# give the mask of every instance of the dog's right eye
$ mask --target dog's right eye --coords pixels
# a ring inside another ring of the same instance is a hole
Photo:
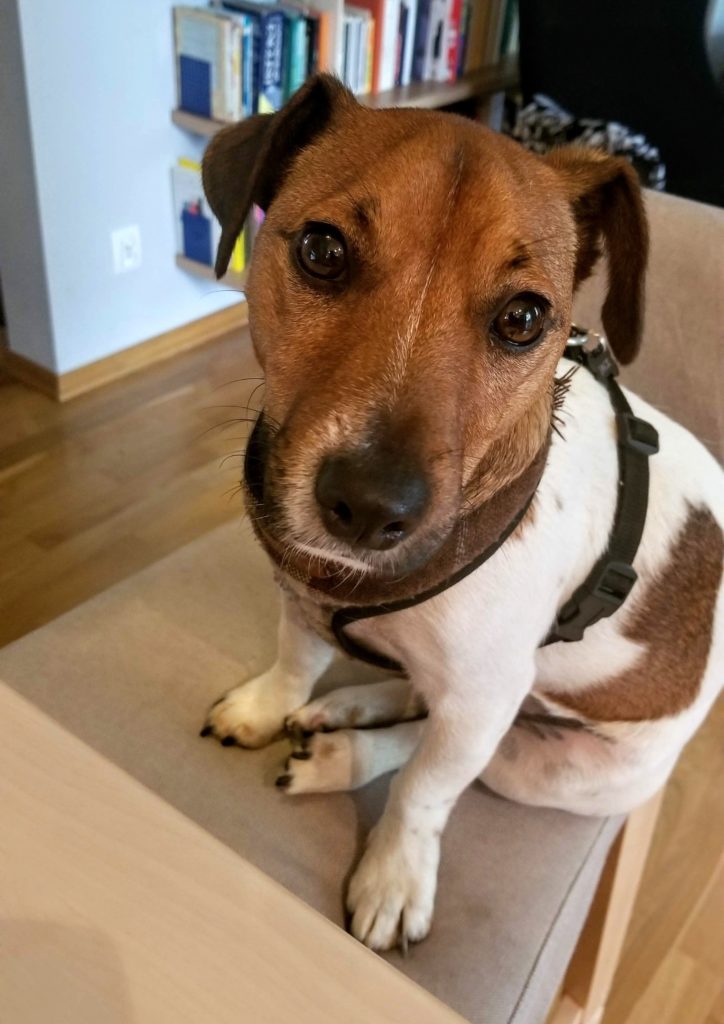
[[[332,225],[319,223],[309,223],[303,228],[298,237],[296,249],[297,261],[304,272],[310,276],[321,280],[340,281],[347,273],[347,252],[344,239],[340,231]]]

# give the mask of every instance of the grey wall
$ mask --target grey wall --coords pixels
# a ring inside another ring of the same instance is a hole
[[[41,229],[39,221],[37,195],[22,58],[18,12],[14,2],[4,0],[0,5],[0,270],[6,319],[11,328],[12,348],[51,370],[56,368]]]
[[[179,131],[169,120],[175,100],[171,0],[1,0],[0,21],[3,73],[3,97],[0,103],[3,173],[12,185],[0,198],[3,235],[0,261],[11,348],[61,374],[239,301],[239,296],[212,282],[194,279],[174,266],[175,237],[169,171],[177,156],[200,157],[204,142]],[[114,274],[110,231],[131,224],[141,226],[143,267],[122,275]],[[20,103],[22,58],[27,104]],[[48,300],[41,299],[43,262]]]

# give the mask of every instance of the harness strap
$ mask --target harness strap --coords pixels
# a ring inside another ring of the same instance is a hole
[[[584,581],[560,610],[542,647],[559,641],[573,642],[581,639],[586,629],[602,619],[615,613],[625,601],[638,577],[632,564],[643,534],[648,506],[649,474],[648,458],[659,450],[657,430],[646,421],[636,417],[616,380],[618,369],[601,336],[582,332],[575,328],[574,339],[579,343],[566,348],[566,356],[583,365],[607,390],[616,415],[619,476],[617,504],[608,546]]]
[[[602,336],[573,327],[565,355],[586,368],[607,390],[616,415],[618,444],[619,484],[616,510],[608,546],[587,577],[561,609],[542,647],[559,641],[570,642],[580,640],[588,627],[619,610],[638,578],[632,564],[642,536],[647,512],[649,481],[648,458],[658,451],[658,433],[648,422],[636,417],[616,380],[618,367],[610,354]],[[459,582],[490,559],[521,522],[533,499],[534,491],[499,537],[472,561],[434,587],[407,599],[368,607],[344,607],[335,611],[331,620],[331,630],[343,650],[351,656],[389,671],[404,672],[403,666],[352,638],[346,632],[346,627],[355,622],[404,610],[430,599]]]

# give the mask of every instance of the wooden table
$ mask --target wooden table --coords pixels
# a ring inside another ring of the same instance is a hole
[[[5,1024],[206,1024],[457,1024],[462,1019],[30,704],[0,682],[0,1019]]]

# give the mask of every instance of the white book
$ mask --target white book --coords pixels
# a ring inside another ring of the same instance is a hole
[[[359,25],[354,29],[358,34],[358,50],[354,77],[355,81],[354,91],[358,94],[364,94],[367,90],[367,73],[369,49],[373,44],[371,31],[372,19],[371,14],[367,9],[349,5],[345,7],[346,14],[358,20]]]
[[[400,0],[385,0],[384,5],[383,24],[375,29],[382,32],[382,42],[379,81],[379,91],[383,92],[394,88],[396,67],[400,11]]]
[[[440,42],[439,55],[437,49],[434,64],[433,76],[435,80],[445,82],[449,81],[448,53],[450,40],[452,17],[452,12],[454,0],[444,0],[443,9],[443,28]]]
[[[425,56],[424,75],[424,81],[437,80],[446,80],[447,74],[446,30],[447,0],[432,0],[430,11],[430,18]],[[443,70],[445,74],[440,77]]]

